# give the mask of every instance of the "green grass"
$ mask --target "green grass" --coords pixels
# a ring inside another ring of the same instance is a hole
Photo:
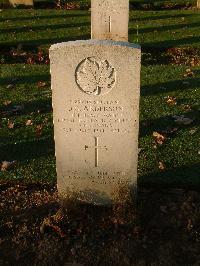
[[[53,10],[11,10],[7,9],[2,11],[0,14],[0,43],[2,48],[6,48],[15,47],[20,44],[31,47],[41,47],[48,49],[51,44],[63,41],[82,39],[90,39],[90,13],[87,11],[75,11]],[[137,42],[137,38],[142,47],[157,47],[161,48],[172,47],[183,47],[185,46],[200,47],[200,18],[199,11],[195,10],[173,10],[169,11],[131,11],[130,15],[129,38],[130,42]],[[137,36],[137,24],[139,29],[139,36]]]
[[[7,172],[0,172],[0,178],[13,180],[20,179],[29,182],[35,180],[53,182],[56,178],[51,101],[49,65],[35,65],[15,64],[14,57],[9,61],[8,51],[14,47],[21,45],[25,50],[36,51],[39,47],[47,50],[51,44],[64,41],[90,38],[90,13],[86,11],[40,10],[7,9],[0,13],[0,26],[1,58],[6,58],[5,62],[9,64],[0,64],[0,112],[1,116],[0,125],[0,162],[5,160],[9,161],[17,160],[16,168]],[[154,65],[146,65],[147,61],[143,61],[142,76],[140,123],[140,146],[142,150],[139,156],[139,183],[144,185],[187,186],[200,187],[200,154],[200,117],[199,113],[200,105],[200,67],[193,67],[194,77],[184,77],[187,66],[162,65],[158,58]],[[139,41],[143,47],[155,52],[170,47],[195,47],[197,53],[200,46],[200,16],[197,10],[173,10],[171,11],[130,11],[130,19],[129,38],[131,42]],[[179,126],[176,134],[168,136],[166,142],[155,149],[155,143],[152,135],[154,131],[160,132],[167,129],[177,127],[172,116],[182,114],[193,119],[193,124],[186,126]],[[171,106],[165,102],[168,96],[176,97],[177,105]],[[165,171],[158,170],[158,162],[162,162],[167,166]],[[18,113],[13,112],[14,106],[24,106],[23,110]],[[39,81],[45,82],[46,86],[42,87],[38,86]],[[33,125],[27,127],[26,123],[28,120],[32,120]],[[14,123],[14,128],[8,128],[9,123]],[[5,106],[5,101],[11,101],[11,105]],[[135,35],[138,24],[139,36]],[[190,105],[191,110],[184,109]],[[41,131],[37,129],[42,125]]]
[[[140,148],[142,148],[139,158],[139,184],[148,185],[152,184],[157,185],[200,186],[200,170],[198,166],[200,162],[200,156],[198,153],[200,149],[200,115],[199,117],[200,97],[200,67],[193,68],[194,76],[190,78],[183,77],[187,67],[179,66],[166,66],[157,65],[153,66],[143,66],[142,71],[141,106],[140,117]],[[51,99],[49,67],[45,65],[29,65],[18,64],[14,65],[1,65],[0,110],[2,113],[0,136],[0,161],[6,160],[10,161],[17,160],[17,167],[13,170],[6,172],[0,172],[1,178],[14,180],[21,179],[29,182],[35,180],[50,182],[54,181],[56,177],[54,151]],[[175,135],[167,139],[166,143],[155,149],[154,144],[153,131],[165,130],[169,127],[174,128],[176,125],[171,116],[183,114],[195,120],[190,126],[181,126]],[[7,111],[12,110],[13,106],[23,104],[24,108],[20,114],[8,114]],[[175,96],[177,99],[177,105],[171,106],[166,103],[166,96]],[[158,170],[158,161],[164,162],[167,168],[165,172]],[[43,124],[42,133],[37,137],[36,130],[37,126]],[[46,81],[46,87],[42,88],[38,87],[38,81]],[[12,83],[13,78],[15,78],[14,87],[8,89],[6,86]],[[30,126],[26,126],[26,121],[31,119],[34,124]],[[191,111],[184,110],[185,105],[191,105]],[[13,129],[8,128],[9,121],[15,124]],[[8,100],[13,102],[8,106],[2,104]],[[191,130],[196,130],[194,134],[190,134]],[[145,126],[147,122],[150,126]]]

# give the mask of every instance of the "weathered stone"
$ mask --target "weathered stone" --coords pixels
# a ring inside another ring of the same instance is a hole
[[[200,9],[200,0],[197,0],[197,9]]]
[[[91,5],[92,14],[91,17],[92,27],[91,25],[92,30],[91,35],[92,35],[92,39],[103,39],[119,41],[128,41],[128,33],[129,11],[129,1],[127,0],[92,0]]]
[[[33,0],[9,0],[9,3],[13,6],[15,7],[19,5],[29,6],[33,6]]]
[[[139,112],[140,72],[140,61],[141,53],[140,46],[123,42],[90,40],[88,41],[79,41],[56,44],[50,47],[51,74],[53,98],[54,130],[56,150],[56,158],[58,181],[58,191],[63,199],[68,199],[74,197],[82,201],[101,205],[110,204],[115,196],[116,191],[119,191],[120,187],[135,188],[137,183],[138,136]]]

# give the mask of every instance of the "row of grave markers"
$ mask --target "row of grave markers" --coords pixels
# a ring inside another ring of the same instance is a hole
[[[19,5],[32,6],[34,5],[34,1],[32,0],[9,0],[9,2],[13,7],[14,5],[14,7]],[[197,0],[197,9],[200,9],[200,0]],[[94,4],[94,1],[92,0],[92,4]],[[114,12],[115,10],[115,5],[113,10]],[[104,1],[102,0],[103,3],[107,1]],[[108,20],[111,21],[111,18]],[[110,5],[109,6],[110,8]],[[111,30],[110,31],[111,33]]]
[[[121,187],[127,187],[131,191],[135,191],[137,186],[138,135],[139,118],[140,77],[141,51],[140,46],[128,43],[128,30],[129,0],[92,0],[92,40],[76,41],[56,44],[50,47],[51,78],[53,101],[54,133],[56,152],[57,181],[59,194],[64,201],[72,197],[81,201],[98,205],[110,205]]]

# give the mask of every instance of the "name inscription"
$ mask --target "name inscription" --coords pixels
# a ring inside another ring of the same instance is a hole
[[[111,172],[103,171],[105,172],[99,171],[95,172],[95,174],[87,171],[81,174],[76,170],[72,171],[68,171],[67,173],[68,174],[62,177],[66,179],[78,180],[78,179],[82,180],[86,179],[91,181],[92,183],[103,184],[112,184],[113,182],[116,183],[120,184],[124,182],[124,178],[126,177],[127,173],[126,171],[117,171]]]
[[[54,122],[59,123],[66,134],[71,133],[126,133],[130,133],[130,125],[137,121],[131,121],[133,120],[128,110],[128,107],[122,104],[117,100],[113,101],[105,100],[82,100],[79,99],[75,100],[69,100],[66,104],[64,112],[64,117],[60,117],[56,118]]]

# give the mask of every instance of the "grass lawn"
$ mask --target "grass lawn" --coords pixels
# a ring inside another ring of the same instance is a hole
[[[1,11],[0,15],[0,43],[1,47],[5,48],[16,47],[19,43],[26,47],[34,48],[39,46],[47,50],[51,44],[63,41],[82,39],[86,39],[90,38],[90,13],[86,11],[45,10],[22,10],[9,9]],[[136,42],[138,40],[142,47],[153,47],[157,48],[176,47],[186,47],[184,46],[200,47],[200,16],[198,10],[173,10],[169,11],[131,11],[130,14],[129,37],[130,42]],[[139,36],[137,36],[137,24],[139,29]]]
[[[37,51],[39,47],[43,49],[48,53],[49,46],[53,43],[70,40],[90,38],[90,13],[86,11],[40,10],[10,10],[6,9],[0,13],[1,43],[2,50],[1,55],[1,76],[0,99],[1,122],[0,139],[0,161],[17,161],[17,166],[14,170],[7,172],[0,172],[1,178],[6,179],[22,179],[28,181],[36,180],[55,181],[56,174],[55,167],[51,99],[49,65],[39,65],[17,64],[13,58],[11,62],[5,59],[4,50],[7,54],[12,48],[21,46],[20,50]],[[139,182],[144,185],[152,184],[157,185],[200,186],[199,174],[200,148],[199,106],[200,92],[199,87],[200,69],[196,66],[187,74],[188,67],[168,64],[163,64],[157,60],[153,65],[143,60],[142,79],[140,123],[140,145],[141,151],[139,157]],[[177,11],[130,11],[130,33],[129,38],[133,43],[138,38],[143,48],[158,51],[167,47],[194,47],[198,53],[200,45],[200,17],[197,10],[181,10]],[[183,115],[192,119],[192,123],[187,126],[176,125],[173,115]],[[154,131],[164,134],[165,140],[162,145],[155,145]],[[175,99],[173,104],[167,103],[168,97]],[[136,25],[139,25],[139,37],[136,36]]]
[[[139,152],[138,174],[139,188],[137,196],[138,207],[136,212],[132,202],[115,204],[110,208],[101,208],[90,206],[79,206],[63,209],[60,204],[56,187],[56,167],[55,163],[48,50],[51,44],[63,41],[90,38],[90,13],[86,11],[42,10],[5,9],[0,11],[0,192],[0,265],[150,265],[199,265],[200,257],[200,193],[194,190],[200,189],[200,23],[200,16],[198,10],[144,11],[130,11],[130,19],[129,40],[141,43],[143,51],[141,86]],[[158,4],[165,1],[139,1],[141,4],[145,2]],[[184,3],[193,1],[180,0],[168,2]],[[10,162],[13,167],[7,168],[5,161]],[[139,36],[135,35],[138,24]]]
[[[187,68],[186,66],[155,65],[142,67],[142,78],[140,124],[140,146],[141,150],[139,158],[139,182],[144,185],[155,184],[153,185],[190,186],[200,186],[200,182],[199,178],[200,172],[198,165],[200,161],[200,125],[199,106],[200,92],[199,88],[200,74],[200,68],[196,67],[192,69],[193,73],[193,77],[184,77]],[[1,65],[1,71],[2,77],[0,91],[1,128],[0,133],[0,161],[10,161],[17,160],[17,166],[14,170],[7,172],[1,172],[1,178],[16,179],[21,179],[27,181],[39,180],[48,182],[55,181],[56,174],[55,169],[52,117],[49,66],[45,65],[31,65],[17,64],[15,65]],[[157,145],[155,149],[155,140],[153,136],[153,132],[163,132],[172,130],[178,128],[174,134],[166,133],[167,138],[163,145]],[[194,121],[188,126],[179,126],[174,122],[173,115],[184,115]],[[168,96],[176,98],[176,104],[172,105],[167,103]],[[159,162],[163,162],[166,167],[165,171],[159,170]],[[20,110],[16,111],[17,106]]]

